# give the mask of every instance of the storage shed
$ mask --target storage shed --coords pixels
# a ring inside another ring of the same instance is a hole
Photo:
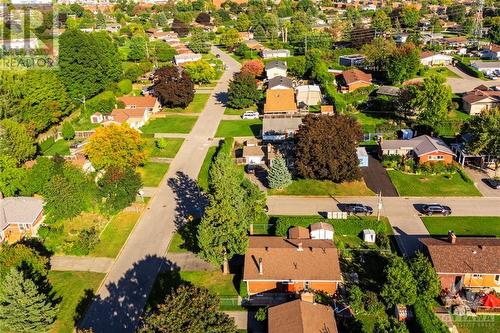
[[[310,226],[310,235],[311,239],[333,240],[334,232],[333,226],[330,224],[322,222],[318,222],[311,225]]]
[[[376,234],[374,230],[372,229],[364,229],[363,232],[363,240],[367,243],[375,243],[376,238]]]
[[[362,147],[358,147],[357,150],[357,156],[359,160],[359,167],[368,167],[369,163],[368,152],[367,154],[366,148]]]

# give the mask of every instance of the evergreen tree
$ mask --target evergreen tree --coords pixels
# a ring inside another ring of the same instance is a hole
[[[62,128],[62,133],[64,140],[70,140],[74,138],[75,136],[75,131],[73,127],[70,122],[64,122]]]
[[[259,91],[257,90],[257,86],[255,78],[252,74],[246,73],[239,73],[234,76],[233,80],[229,83],[228,94],[228,105],[233,108],[239,109],[251,106],[259,99]]]
[[[268,176],[269,187],[273,189],[280,189],[285,188],[291,184],[292,180],[291,175],[287,167],[286,162],[283,157],[279,157],[273,161],[272,167],[269,171]]]
[[[47,332],[54,321],[57,313],[57,309],[45,294],[39,292],[34,282],[30,279],[24,278],[23,274],[13,267],[10,272],[5,278],[0,287],[0,328],[3,327],[9,331],[20,332],[31,332],[35,333],[42,332]]]
[[[417,290],[419,290],[419,298],[431,301],[438,296],[441,289],[440,281],[438,276],[432,265],[428,259],[420,252],[418,252],[415,258],[411,262],[410,267],[417,284]]]
[[[386,284],[382,287],[381,296],[385,299],[386,303],[393,306],[398,304],[411,305],[415,303],[417,296],[417,285],[412,273],[412,272],[402,257],[394,256],[385,270],[386,278]]]

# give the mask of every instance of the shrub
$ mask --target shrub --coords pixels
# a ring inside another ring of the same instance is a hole
[[[349,304],[356,314],[364,312],[364,303],[363,299],[364,294],[360,287],[356,285],[353,285],[349,290],[349,294],[348,298],[349,300]]]
[[[415,321],[418,327],[420,332],[433,333],[444,333],[448,332],[448,330],[444,323],[434,314],[431,308],[431,305],[421,300],[417,300],[417,301],[414,305],[414,309]]]
[[[54,137],[49,137],[49,138],[45,140],[40,143],[39,144],[40,149],[42,152],[48,149],[53,145],[54,145],[55,141]]]
[[[461,178],[467,183],[470,184],[474,183],[473,182],[468,176],[462,168],[458,168],[456,169]]]
[[[267,318],[267,307],[260,307],[256,312],[254,318],[258,321],[262,322],[266,320]]]
[[[72,251],[74,254],[87,255],[95,248],[99,241],[99,234],[97,228],[93,227],[81,230],[78,235],[78,239],[72,244]]]
[[[162,150],[165,149],[167,145],[167,141],[163,138],[158,138],[160,139],[156,139],[155,143],[156,147]]]
[[[245,281],[241,280],[239,286],[239,295],[242,297],[246,297],[248,296],[247,287],[247,283]]]
[[[132,81],[129,79],[126,79],[119,81],[117,84],[119,90],[123,95],[127,94],[131,92],[133,88],[132,85]]]
[[[384,168],[397,168],[400,164],[402,160],[402,157],[399,155],[393,154],[389,154],[391,155],[384,155],[382,158],[382,164]]]
[[[114,107],[115,107],[116,101],[115,95],[110,91],[104,91],[98,95],[88,100],[85,105],[86,114],[89,115],[99,112],[102,114],[110,114]]]

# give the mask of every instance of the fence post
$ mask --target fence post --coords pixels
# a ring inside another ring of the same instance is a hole
[[[252,235],[254,234],[254,228],[253,223],[251,223],[249,229],[249,234]]]

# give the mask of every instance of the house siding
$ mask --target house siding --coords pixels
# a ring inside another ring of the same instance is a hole
[[[301,281],[291,282],[286,284],[282,284],[281,281],[247,281],[248,291],[250,295],[259,293],[272,292],[299,292],[305,289],[305,282]],[[310,281],[309,286],[310,289],[323,291],[329,294],[335,294],[337,287],[337,282],[318,282]]]
[[[24,230],[20,230],[19,225],[17,224],[11,224],[6,227],[3,231],[4,239],[7,243],[13,243],[18,241],[22,239],[27,236],[31,236],[35,235],[38,228],[39,224],[43,219],[43,210],[37,217],[33,223],[30,227]]]
[[[347,90],[348,92],[352,92],[358,89],[371,86],[371,83],[365,82],[356,82],[347,86]]]
[[[434,152],[432,153],[426,154],[419,157],[419,163],[423,163],[430,162],[430,163],[437,162],[444,162],[445,164],[449,164],[453,162],[453,155],[447,153],[441,152]],[[440,160],[430,160],[429,157],[431,156],[443,156],[444,159]]]
[[[494,288],[500,288],[500,284],[499,286],[495,281],[495,275],[491,274],[492,275],[483,275],[479,277],[474,278],[472,274],[465,274],[464,279],[464,285],[465,287],[474,288],[489,287]]]

